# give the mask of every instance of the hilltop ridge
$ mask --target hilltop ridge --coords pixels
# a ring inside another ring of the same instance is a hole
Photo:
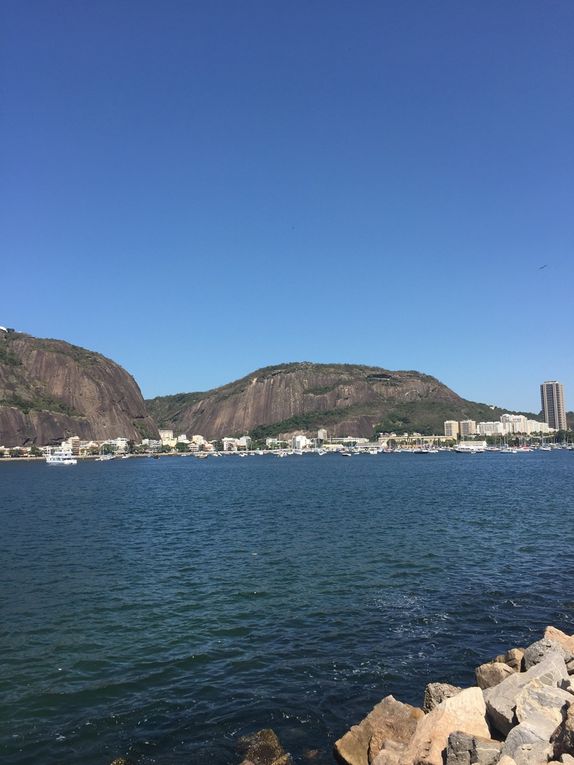
[[[239,379],[209,391],[182,393],[146,400],[147,409],[160,427],[170,427],[178,432],[199,433],[209,439],[248,433],[262,437],[298,432],[311,432],[325,426],[333,436],[345,435],[370,438],[377,431],[416,431],[422,433],[442,433],[444,419],[493,420],[508,410],[465,400],[436,378],[418,371],[393,371],[382,367],[350,364],[318,364],[311,362],[288,362],[259,369]]]

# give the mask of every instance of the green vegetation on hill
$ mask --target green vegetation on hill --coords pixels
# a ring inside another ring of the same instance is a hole
[[[502,414],[508,413],[517,414],[524,414],[530,419],[539,419],[538,415],[525,412],[510,412],[504,409],[483,404],[465,401],[463,407],[453,407],[451,403],[423,400],[396,404],[389,409],[381,420],[375,427],[375,432],[417,432],[424,435],[442,434],[445,420],[453,420],[498,421]]]
[[[165,396],[161,396],[146,400],[146,407],[148,412],[159,427],[170,427],[173,420],[177,419],[178,414],[207,395],[201,392],[192,392],[190,393],[181,393]]]
[[[71,417],[77,417],[81,415],[63,402],[50,397],[37,395],[31,398],[24,398],[15,394],[0,399],[0,406],[5,406],[17,408],[25,414],[27,414],[31,411],[46,411],[58,414],[64,414]]]
[[[422,434],[442,434],[445,420],[471,419],[478,421],[498,420],[504,409],[464,400],[434,377],[414,371],[392,371],[378,367],[348,364],[314,364],[310,362],[292,362],[259,369],[242,378],[207,392],[182,393],[170,396],[158,397],[146,402],[149,412],[159,426],[196,430],[209,437],[238,436],[248,433],[258,442],[268,438],[297,431],[311,433],[323,426],[333,432],[349,429],[350,433],[372,436],[380,432],[418,432]],[[538,416],[527,413],[534,420]]]

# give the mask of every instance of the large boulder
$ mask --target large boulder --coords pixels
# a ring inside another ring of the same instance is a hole
[[[544,660],[545,657],[551,653],[557,653],[561,655],[567,665],[574,662],[574,654],[564,648],[562,644],[546,637],[529,646],[524,653],[524,664],[525,670],[527,670]]]
[[[486,704],[488,719],[497,731],[506,737],[516,722],[515,712],[518,694],[533,680],[538,679],[544,685],[555,688],[568,680],[568,672],[562,656],[556,652],[552,652],[542,662],[532,667],[527,671],[522,673],[514,673],[497,685],[483,691]]]
[[[517,765],[535,765],[542,762],[547,762],[552,750],[550,744],[550,740],[554,727],[552,720],[544,715],[532,715],[525,721],[512,728],[506,738],[501,751],[502,755],[507,755],[513,758]]]
[[[517,671],[507,664],[500,662],[490,662],[481,665],[475,669],[475,674],[478,686],[483,690],[497,685],[509,676]]]
[[[402,765],[443,765],[443,753],[447,746],[450,735],[458,731],[471,735],[486,738],[491,737],[486,720],[486,709],[483,695],[479,688],[474,687],[463,690],[455,696],[445,700],[418,722],[417,728],[400,761]],[[394,761],[377,758],[373,765],[395,765]],[[379,756],[384,755],[384,749]]]
[[[357,725],[352,727],[346,734],[335,743],[335,754],[339,761],[348,765],[369,765],[384,746],[388,749],[394,748],[400,750],[409,742],[416,729],[418,720],[425,716],[422,710],[400,702],[392,696],[387,696]]]
[[[542,715],[549,718],[555,727],[562,721],[566,710],[574,700],[572,694],[558,687],[553,687],[546,685],[539,679],[534,679],[525,686],[516,697],[516,705],[515,714],[518,722],[523,723],[533,716]]]
[[[445,683],[428,683],[425,689],[423,707],[424,712],[430,712],[439,704],[447,698],[451,698],[461,692],[462,688]]]
[[[494,765],[499,760],[502,744],[501,742],[476,736],[472,736],[458,731],[449,735],[446,757],[446,765]]]
[[[544,638],[560,645],[564,650],[573,655],[574,655],[574,635],[569,635],[558,629],[552,626],[548,626],[545,631]]]
[[[256,733],[241,737],[238,742],[237,747],[243,758],[242,765],[292,765],[292,758],[283,748],[277,736],[273,730],[269,729],[264,729],[256,732]]]

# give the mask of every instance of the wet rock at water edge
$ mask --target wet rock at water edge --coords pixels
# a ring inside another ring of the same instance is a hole
[[[543,661],[545,657],[552,653],[557,653],[561,655],[567,666],[574,664],[574,656],[570,651],[565,649],[562,644],[551,639],[545,638],[535,642],[526,649],[524,655],[524,664],[525,670],[527,670]]]
[[[369,765],[374,762],[378,754],[382,748],[400,750],[410,741],[419,720],[424,717],[423,710],[398,701],[392,696],[387,696],[357,725],[353,726],[346,734],[335,743],[334,752],[338,761],[347,765]]]
[[[284,749],[274,731],[270,729],[263,729],[253,734],[247,735],[240,738],[237,744],[237,749],[243,757],[242,765],[293,765],[292,758]]]
[[[439,704],[446,699],[454,696],[461,692],[462,688],[445,683],[440,683],[430,683],[426,686],[424,695],[423,710],[426,712],[430,712]]]

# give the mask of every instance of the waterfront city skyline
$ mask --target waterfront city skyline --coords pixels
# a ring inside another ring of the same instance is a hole
[[[561,380],[569,399],[574,363],[563,351],[572,328],[569,288],[574,273],[570,213],[574,199],[574,105],[570,97],[574,80],[574,8],[570,2],[462,5],[448,0],[437,7],[408,1],[395,7],[366,1],[359,12],[343,2],[279,6],[253,1],[245,9],[228,2],[190,5],[178,2],[102,3],[92,6],[32,1],[4,3],[1,16],[4,121],[0,125],[6,193],[0,212],[3,285],[0,322],[40,337],[57,337],[97,351],[121,363],[134,376],[146,397],[216,387],[270,364],[297,361],[359,363],[431,373],[465,398],[516,410],[539,412],[541,380]]]

